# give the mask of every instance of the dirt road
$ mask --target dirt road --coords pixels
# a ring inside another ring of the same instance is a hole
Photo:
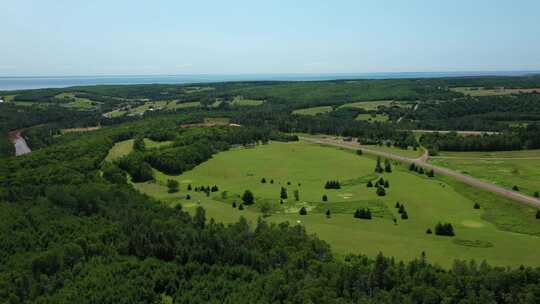
[[[9,132],[9,139],[13,142],[15,149],[15,156],[19,156],[30,153],[31,151],[25,140],[22,136],[21,134],[22,130],[14,130],[16,131]]]
[[[355,141],[346,141],[330,138],[316,138],[299,136],[300,139],[309,142],[336,146],[356,150],[360,149],[365,153],[379,156],[407,163],[414,163],[427,169],[431,169],[436,173],[449,176],[474,187],[482,189],[495,193],[512,200],[538,208],[540,208],[540,199],[525,195],[521,193],[509,190],[504,188],[475,178],[446,168],[437,166],[427,163],[429,156],[426,150],[421,157],[414,159],[386,152],[378,151],[363,147],[362,145]]]

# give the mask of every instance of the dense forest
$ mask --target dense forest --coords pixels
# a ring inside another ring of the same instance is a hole
[[[362,143],[390,143],[402,147],[424,145],[434,150],[502,150],[540,147],[540,127],[536,120],[540,105],[538,94],[520,94],[502,97],[466,97],[447,88],[458,86],[481,86],[540,87],[540,77],[505,78],[374,80],[287,83],[283,82],[225,83],[198,85],[97,86],[10,92],[18,104],[0,104],[0,152],[2,156],[12,155],[13,149],[6,136],[9,131],[22,129],[34,151],[24,157],[0,157],[0,298],[2,303],[373,303],[540,303],[540,268],[527,267],[513,268],[494,267],[483,261],[456,261],[450,269],[430,263],[429,252],[419,252],[416,260],[404,262],[379,254],[375,259],[362,255],[335,256],[329,246],[301,226],[288,223],[270,224],[261,219],[252,224],[241,218],[237,223],[225,225],[208,218],[201,207],[191,216],[179,205],[174,208],[136,191],[128,180],[136,182],[152,179],[152,167],[171,174],[178,174],[208,160],[216,153],[238,145],[258,145],[271,141],[292,141],[298,139],[290,133],[322,133],[359,138]],[[421,104],[417,111],[396,109],[395,117],[408,114],[406,122],[373,123],[355,120],[358,109],[338,109],[326,114],[310,116],[292,114],[292,109],[316,105],[337,105],[352,101],[387,98],[414,100]],[[218,98],[229,99],[237,95],[266,101],[263,105],[252,107],[221,106],[157,111],[136,116],[107,118],[101,115],[129,99],[141,104],[148,100],[202,101],[206,106]],[[502,132],[491,135],[463,137],[453,133],[424,135],[419,144],[410,129],[423,126],[439,129],[463,130],[471,127]],[[64,91],[103,103],[96,110],[78,110],[64,107],[58,97]],[[136,150],[113,162],[104,160],[114,143],[135,138]],[[243,127],[224,125],[205,128],[197,126],[210,117],[226,118]],[[103,125],[103,128],[90,132],[62,133],[63,128]],[[143,138],[171,143],[160,148],[145,148]],[[528,120],[526,127],[510,127],[506,122]]]

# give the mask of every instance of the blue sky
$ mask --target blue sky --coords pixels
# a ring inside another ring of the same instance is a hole
[[[0,0],[0,76],[40,75],[220,74],[271,73],[358,73],[383,72],[540,70],[540,0],[505,1],[489,0],[460,1],[418,0],[294,1],[192,1],[56,0]]]

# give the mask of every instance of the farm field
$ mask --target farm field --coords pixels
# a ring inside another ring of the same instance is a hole
[[[318,107],[314,107],[302,109],[300,109],[293,111],[293,114],[304,115],[314,115],[326,113],[332,111],[332,107],[330,106],[320,106]]]
[[[472,87],[457,87],[449,89],[453,91],[462,93],[466,95],[473,96],[492,96],[505,95],[523,93],[540,92],[540,88],[526,89],[518,89],[498,88],[494,88]]]
[[[388,100],[381,100],[377,101],[363,101],[351,103],[343,104],[345,105],[340,106],[340,108],[352,107],[353,108],[360,108],[366,110],[376,110],[381,106],[389,107],[392,106],[406,107],[410,106],[405,103],[400,101]]]
[[[469,191],[458,183],[411,173],[404,167],[394,164],[394,172],[381,175],[390,183],[386,196],[377,196],[374,188],[366,187],[366,181],[378,178],[374,172],[375,160],[367,156],[358,156],[354,152],[300,142],[282,144],[278,142],[247,149],[235,149],[217,154],[210,160],[179,176],[171,176],[155,171],[157,181],[135,184],[136,188],[173,206],[179,203],[188,211],[193,212],[198,205],[205,207],[208,216],[223,222],[233,222],[243,215],[253,222],[265,211],[271,215],[266,219],[273,222],[287,221],[305,225],[309,233],[314,233],[332,245],[336,252],[341,255],[360,252],[374,256],[380,251],[400,259],[411,260],[425,251],[429,260],[449,267],[454,259],[485,259],[495,265],[540,265],[540,256],[530,249],[540,247],[540,237],[501,230],[500,228],[530,233],[540,233],[540,224],[520,218],[521,214],[532,214],[532,210],[504,201],[499,205],[494,197],[477,190]],[[439,221],[452,223],[456,232],[456,237],[444,237],[426,233],[426,229],[434,227]],[[254,193],[256,203],[242,210],[232,207],[233,200],[239,205],[241,201],[239,197],[247,188]],[[372,220],[353,219],[353,213],[358,208],[370,208],[374,216]],[[218,185],[219,190],[207,196],[203,192],[186,191],[190,183],[193,187]],[[174,179],[180,182],[180,193],[168,194],[166,184],[167,179]],[[405,205],[409,219],[402,220],[394,207],[397,200]],[[323,189],[327,180],[340,180],[342,187],[336,190]],[[280,187],[287,188],[288,198],[280,205]],[[304,206],[309,214],[302,216],[297,212]],[[479,210],[472,209],[475,201],[483,207]],[[295,201],[293,192],[299,190],[299,200]],[[328,196],[328,202],[321,201],[324,194]],[[325,214],[326,210],[332,211],[329,219]],[[397,226],[393,222],[393,217],[397,217]],[[511,207],[521,212],[508,211]],[[191,200],[184,198],[189,193]],[[267,183],[260,183],[263,177]]]
[[[516,151],[518,152],[506,152],[488,153],[482,152],[458,154],[458,153],[442,154],[446,157],[455,157],[457,158],[434,158],[429,160],[431,164],[449,168],[504,187],[510,189],[517,185],[520,192],[530,195],[540,191],[540,159],[502,159],[505,157],[513,157],[517,158],[522,157],[540,157],[536,152]],[[482,159],[474,159],[475,156]],[[456,157],[463,157],[462,159]]]
[[[256,106],[261,105],[265,102],[263,100],[249,99],[244,99],[244,98],[240,96],[236,96],[232,101],[231,103],[232,105],[241,106]]]
[[[387,115],[381,114],[360,114],[354,119],[359,120],[360,120],[372,122],[385,122],[389,119]]]

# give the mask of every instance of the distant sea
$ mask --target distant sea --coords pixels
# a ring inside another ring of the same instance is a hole
[[[540,71],[536,72],[526,71],[503,71],[501,72],[406,72],[384,73],[361,73],[339,74],[249,74],[227,75],[206,75],[202,74],[194,75],[163,75],[151,76],[147,75],[133,76],[55,76],[25,77],[0,77],[0,90],[13,90],[47,88],[59,88],[75,86],[100,85],[156,84],[177,84],[222,82],[239,81],[310,81],[329,80],[352,79],[382,79],[415,78],[450,77],[477,76],[519,76],[531,74],[540,74]]]

